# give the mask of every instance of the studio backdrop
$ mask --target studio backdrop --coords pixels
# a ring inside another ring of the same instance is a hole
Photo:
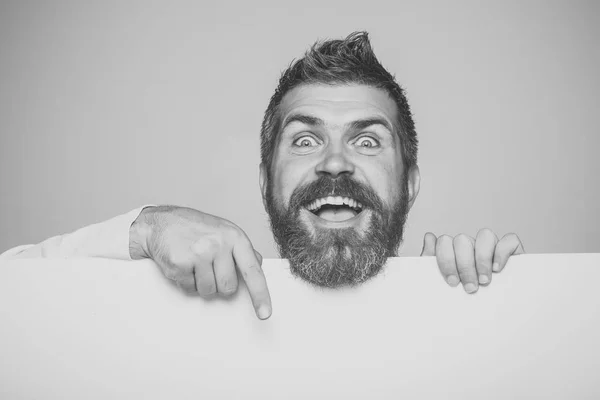
[[[600,138],[597,117],[600,106],[600,6],[598,2],[580,1],[427,2],[377,1],[252,2],[151,2],[1,1],[0,10],[0,252],[20,244],[33,243],[121,214],[146,203],[186,205],[230,220],[241,226],[264,257],[277,257],[258,186],[260,124],[281,72],[317,40],[344,37],[355,30],[368,30],[376,54],[407,91],[420,141],[421,192],[409,216],[401,255],[419,256],[424,233],[473,235],[486,226],[499,235],[517,232],[528,253],[600,252],[600,192],[598,183]]]

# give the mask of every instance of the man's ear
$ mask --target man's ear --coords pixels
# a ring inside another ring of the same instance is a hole
[[[267,182],[267,174],[266,167],[263,162],[260,164],[259,173],[259,183],[262,195],[263,204],[265,208],[266,211],[267,208],[266,198]]]
[[[420,186],[420,171],[418,166],[414,165],[409,171],[407,178],[408,180],[407,184],[408,188],[408,209],[411,209],[416,199],[419,192]]]

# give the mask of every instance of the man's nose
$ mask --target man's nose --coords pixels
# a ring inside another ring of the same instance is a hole
[[[319,175],[329,175],[334,179],[343,174],[348,174],[350,175],[354,173],[354,165],[348,157],[348,155],[344,153],[344,149],[336,146],[328,149],[324,154],[323,158],[316,167],[316,173]]]

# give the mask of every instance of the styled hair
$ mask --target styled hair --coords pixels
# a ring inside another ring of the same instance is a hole
[[[394,76],[385,69],[376,58],[370,43],[367,32],[354,32],[342,40],[331,40],[315,43],[305,54],[303,58],[292,62],[282,75],[265,113],[261,129],[261,161],[266,166],[267,177],[270,181],[272,158],[281,124],[281,117],[278,112],[279,105],[286,93],[300,85],[307,84],[326,84],[330,85],[361,84],[385,90],[397,105],[398,119],[395,124],[400,139],[405,175],[417,162],[418,142],[410,109],[404,91],[395,80]]]

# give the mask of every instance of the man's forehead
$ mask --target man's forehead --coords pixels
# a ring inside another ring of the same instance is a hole
[[[338,124],[342,125],[358,118],[365,118],[379,116],[389,120],[390,124],[395,125],[397,114],[397,106],[384,89],[375,88],[370,86],[357,84],[345,85],[304,84],[293,89],[284,96],[279,107],[279,114],[283,122],[288,116],[300,113],[317,117],[329,124]]]

